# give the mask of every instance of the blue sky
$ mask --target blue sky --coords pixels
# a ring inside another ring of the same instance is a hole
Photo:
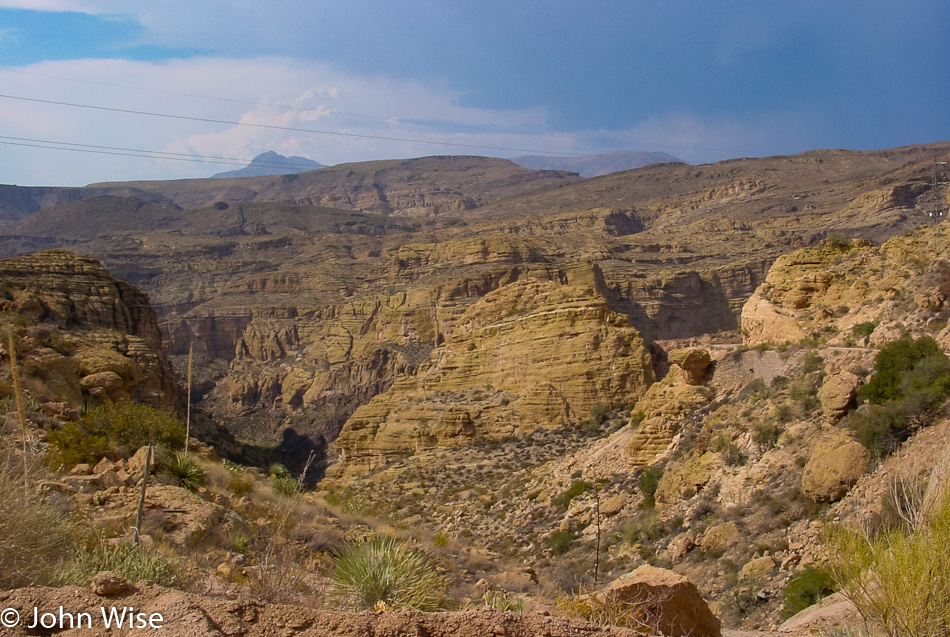
[[[624,148],[663,151],[697,164],[731,157],[794,153],[814,148],[882,148],[950,139],[950,45],[950,6],[934,0],[880,1],[598,1],[535,0],[291,1],[210,0],[188,4],[166,0],[0,0],[0,95],[0,168],[0,183],[77,184],[106,180],[205,176],[230,166],[105,154],[131,151],[76,152],[93,146],[161,152],[183,160],[193,155],[246,159],[266,150],[306,156],[327,164],[378,158],[460,153],[505,156],[534,153],[591,154]],[[219,123],[78,108],[65,103],[215,120]],[[34,147],[81,143],[70,151]]]

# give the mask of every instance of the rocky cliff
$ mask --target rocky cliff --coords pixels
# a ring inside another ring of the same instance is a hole
[[[133,285],[114,279],[96,260],[59,250],[50,250],[30,255],[0,260],[0,311],[6,312],[19,339],[18,349],[27,373],[25,385],[32,398],[41,403],[49,403],[59,411],[80,408],[85,395],[103,401],[132,397],[154,405],[174,406],[178,392],[163,350],[158,323],[147,296]]]
[[[587,416],[596,403],[623,404],[640,396],[653,380],[651,360],[639,333],[630,326],[626,318],[611,311],[605,299],[592,289],[539,280],[529,280],[508,285],[483,296],[461,316],[448,342],[433,351],[417,375],[398,377],[392,387],[356,410],[347,421],[336,443],[343,462],[352,465],[389,455],[398,455],[437,445],[466,444],[477,438],[499,438],[540,428],[560,427]]]
[[[123,196],[101,196],[45,208],[10,226],[0,240],[0,253],[9,254],[56,244],[100,258],[113,273],[149,291],[172,357],[182,357],[193,343],[201,361],[198,372],[204,408],[251,437],[278,438],[287,425],[332,439],[355,409],[428,363],[430,351],[450,344],[458,320],[479,298],[530,277],[595,288],[610,310],[625,317],[646,341],[688,338],[738,328],[741,307],[763,281],[774,259],[837,231],[880,240],[927,219],[917,207],[938,145],[872,153],[817,151],[796,156],[728,161],[708,166],[662,165],[586,180],[517,168],[508,162],[470,158],[435,158],[350,165],[312,172],[293,179],[227,180],[227,191],[214,181],[121,185]],[[150,203],[129,195],[149,188]],[[96,191],[99,195],[121,186],[107,185]]]

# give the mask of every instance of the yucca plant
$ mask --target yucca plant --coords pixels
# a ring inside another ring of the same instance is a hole
[[[447,602],[445,594],[446,582],[423,553],[394,538],[378,538],[347,545],[336,556],[330,594],[341,608],[346,610],[411,609],[433,612],[444,608]]]
[[[188,489],[195,492],[199,487],[204,486],[207,474],[206,470],[200,465],[197,459],[193,454],[187,453],[175,453],[165,462],[165,469],[168,474],[173,477],[177,485]]]

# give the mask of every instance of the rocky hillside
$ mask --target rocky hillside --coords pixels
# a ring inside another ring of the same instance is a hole
[[[96,186],[122,189],[123,196],[102,196],[45,208],[7,227],[0,244],[7,255],[58,245],[101,259],[114,274],[146,289],[154,303],[169,352],[180,358],[193,342],[199,353],[199,384],[204,410],[254,439],[278,439],[286,427],[333,440],[354,411],[394,385],[414,387],[444,367],[444,354],[462,361],[462,349],[472,333],[455,329],[478,302],[481,325],[500,320],[484,308],[510,306],[503,288],[530,280],[567,286],[564,299],[585,299],[602,317],[578,323],[578,342],[591,342],[590,362],[603,355],[598,369],[609,370],[618,317],[627,320],[647,345],[658,340],[689,338],[738,328],[741,309],[778,257],[837,231],[878,241],[929,220],[916,203],[925,190],[932,155],[945,147],[936,145],[874,152],[816,151],[798,156],[729,161],[707,166],[659,165],[588,180],[518,168],[508,162],[462,157],[354,164],[307,173],[293,179],[227,180],[226,185],[212,181]],[[527,396],[522,387],[492,384],[498,398],[510,404],[483,412],[545,427],[561,420],[554,412],[583,416],[595,399],[576,400],[558,381],[545,399]],[[433,387],[423,390],[429,409],[438,403],[463,422],[490,404]],[[641,396],[645,384],[625,381],[617,385],[591,371],[591,386],[609,391],[602,401],[619,405]],[[479,374],[452,374],[451,391],[471,392]],[[133,196],[149,189],[149,201]],[[526,379],[538,368],[524,367]]]
[[[204,208],[114,194],[50,206],[9,225],[0,245],[9,253],[56,245],[101,258],[112,272],[146,290],[157,308],[157,320],[135,287],[112,280],[95,260],[55,250],[0,261],[0,288],[20,344],[33,410],[61,423],[73,419],[84,398],[174,400],[158,337],[181,367],[190,344],[196,349],[195,415],[252,439],[305,451],[320,482],[317,492],[293,503],[307,510],[280,536],[285,560],[303,579],[326,571],[327,537],[359,539],[382,527],[429,537],[443,549],[459,599],[476,602],[485,591],[549,602],[602,584],[644,565],[671,569],[695,583],[725,626],[766,629],[793,610],[783,595],[806,566],[823,566],[822,532],[834,521],[886,528],[895,516],[890,489],[895,477],[938,486],[937,458],[950,455],[944,384],[929,386],[950,343],[950,237],[944,224],[925,213],[932,154],[950,146],[933,145],[867,153],[828,151],[702,166],[658,166],[525,192],[526,182],[477,173],[469,158],[363,165],[350,178],[400,183],[402,210],[375,208],[378,197],[326,204],[214,201]],[[212,544],[198,570],[217,569],[209,588],[230,595],[256,572],[273,573],[265,547],[279,518],[278,478],[227,464],[187,503],[180,488],[165,483],[152,494],[153,540],[169,548],[201,536]],[[126,524],[133,497],[128,457],[101,470],[80,466],[60,490],[106,521]],[[910,352],[924,336],[929,368],[887,390],[907,400],[890,407],[870,400],[882,352],[899,339]],[[212,516],[200,533],[173,518],[192,506]],[[438,183],[449,174],[457,186],[412,198],[410,182]],[[458,192],[495,194],[454,207]],[[400,182],[408,165],[421,173]],[[240,536],[253,530],[257,549]],[[87,494],[70,483],[95,486]]]
[[[418,449],[407,458],[378,458],[376,465],[343,459],[366,472],[337,473],[320,486],[334,497],[413,525],[430,524],[449,537],[462,538],[528,564],[542,577],[569,589],[594,585],[596,557],[602,582],[643,563],[671,568],[695,581],[727,626],[763,627],[778,623],[786,587],[805,567],[825,564],[820,533],[833,521],[865,527],[893,523],[888,491],[896,476],[926,482],[942,456],[950,457],[950,423],[942,403],[911,432],[900,453],[885,457],[858,441],[854,412],[857,390],[872,377],[878,348],[901,337],[934,336],[946,351],[950,346],[950,307],[946,306],[950,230],[943,224],[896,237],[880,246],[833,237],[780,258],[742,311],[743,345],[713,339],[658,342],[658,381],[618,410],[599,408],[560,429],[524,433],[512,428],[506,436],[459,449]],[[354,414],[337,443],[342,453],[351,447],[349,428],[380,401],[392,400],[385,393]],[[416,387],[398,392],[405,400],[395,419],[427,405]]]
[[[105,402],[131,398],[158,406],[176,406],[177,387],[166,359],[156,318],[146,295],[132,285],[115,279],[95,260],[58,250],[50,250],[31,255],[0,260],[0,308],[10,319],[18,340],[17,349],[26,373],[24,385],[33,403],[49,414],[77,413],[87,398]],[[5,364],[6,392],[10,391],[9,366]]]
[[[653,164],[682,162],[677,158],[662,152],[632,151],[621,150],[603,154],[578,157],[540,156],[536,155],[515,157],[512,161],[520,166],[537,170],[564,170],[578,173],[583,177],[594,177],[621,171],[629,170]]]
[[[299,174],[221,179],[201,179],[93,184],[83,188],[26,188],[7,186],[0,187],[0,210],[6,219],[16,219],[49,206],[97,196],[129,196],[174,207],[193,209],[223,203],[279,202],[316,206],[327,206],[384,215],[427,216],[464,211],[497,199],[580,181],[579,176],[570,173],[524,169],[507,160],[478,157],[448,156],[345,164]]]

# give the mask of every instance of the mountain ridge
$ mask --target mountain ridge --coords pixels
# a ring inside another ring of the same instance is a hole
[[[619,150],[608,153],[578,157],[534,155],[521,156],[513,158],[513,162],[523,167],[539,170],[563,170],[575,172],[586,178],[595,177],[617,172],[639,168],[649,165],[664,163],[682,163],[682,160],[663,152],[638,151],[634,150]]]
[[[288,174],[294,174],[311,170],[317,170],[326,166],[315,161],[301,156],[284,156],[273,151],[266,151],[255,156],[248,165],[240,169],[221,172],[212,175],[210,179],[225,179],[245,177],[255,177]]]

